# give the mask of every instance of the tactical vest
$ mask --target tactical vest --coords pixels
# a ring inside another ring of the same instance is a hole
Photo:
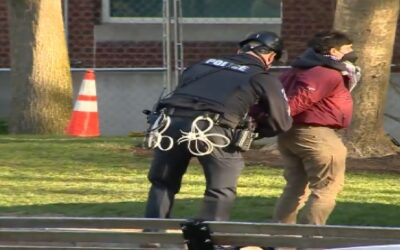
[[[232,113],[232,112],[227,105],[229,101],[241,94],[244,95],[243,90],[249,88],[249,84],[252,77],[258,74],[265,72],[265,69],[256,64],[246,65],[238,63],[230,59],[217,59],[211,58],[193,66],[185,73],[183,75],[180,86],[174,91],[173,95],[187,97],[195,100],[213,105],[213,110],[225,113],[225,112]],[[244,114],[236,114],[240,116]],[[243,107],[246,109],[249,107]]]

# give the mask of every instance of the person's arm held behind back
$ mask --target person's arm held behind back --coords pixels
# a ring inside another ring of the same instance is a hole
[[[318,74],[318,67],[314,68],[315,69],[310,69],[308,74],[304,74],[298,73],[296,81],[297,83],[295,87],[289,86],[285,87],[288,100],[289,106],[291,110],[291,117],[295,116],[307,110],[322,99],[330,94],[336,85],[330,75]],[[329,83],[329,84],[320,85],[320,82]],[[332,73],[337,74],[336,72],[332,71]],[[312,78],[308,77],[312,74]],[[315,73],[311,72],[315,70]]]
[[[256,120],[260,137],[272,137],[280,133],[285,132],[291,128],[292,124],[292,119],[290,115],[290,111],[284,89],[282,85],[279,80],[272,76],[268,74],[263,74],[256,78],[257,85],[260,87],[260,98],[258,108],[261,109],[263,114],[256,117]],[[261,81],[268,84],[260,84]]]

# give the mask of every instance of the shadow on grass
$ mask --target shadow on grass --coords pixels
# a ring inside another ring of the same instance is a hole
[[[111,202],[109,203],[67,203],[53,204],[0,207],[0,216],[79,216],[84,217],[88,216],[99,217],[143,217],[145,202]],[[328,224],[337,225],[353,225],[376,226],[389,226],[400,227],[400,207],[388,204],[364,203],[352,203],[342,202],[337,204],[336,208],[329,219]],[[231,214],[231,221],[266,222],[271,222],[274,205],[277,198],[253,197],[238,197]],[[201,205],[201,199],[177,199],[175,203],[172,218],[192,218],[196,216]]]

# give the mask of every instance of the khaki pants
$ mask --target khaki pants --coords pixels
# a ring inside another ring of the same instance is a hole
[[[335,202],[337,195],[342,189],[344,184],[345,166],[347,151],[343,143],[334,130],[330,128],[304,125],[294,125],[288,132],[283,134],[278,137],[278,143],[279,149],[285,162],[284,169],[284,177],[286,180],[286,185],[276,205],[274,213],[274,220],[278,222],[294,224],[294,223],[324,225],[335,206]]]

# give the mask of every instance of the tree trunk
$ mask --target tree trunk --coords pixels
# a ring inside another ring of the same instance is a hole
[[[68,121],[72,106],[72,83],[62,16],[61,0],[8,0],[10,30],[11,58],[11,81],[13,85],[12,108],[9,129],[11,133],[25,133],[58,134],[62,133]]]
[[[363,157],[382,156],[394,154],[396,149],[389,137],[385,134],[383,125],[384,119],[384,112],[390,75],[390,69],[392,58],[399,8],[399,0],[337,0],[334,25],[335,29],[347,33],[354,41],[353,46],[358,56],[357,64],[362,68],[362,78],[360,83],[353,93],[354,101],[354,111],[352,125],[345,133],[345,140],[349,150],[350,156],[357,157]]]

